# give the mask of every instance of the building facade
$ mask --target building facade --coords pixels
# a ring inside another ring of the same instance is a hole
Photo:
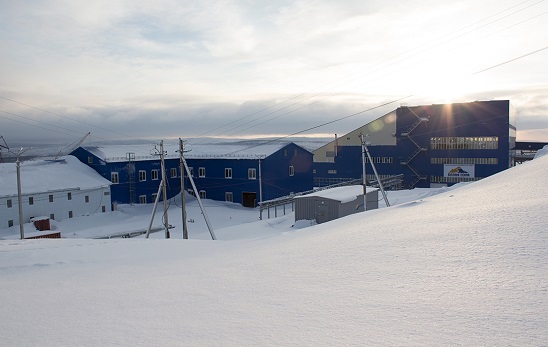
[[[109,212],[111,208],[110,183],[92,170],[73,157],[68,156],[63,159],[52,161],[39,160],[21,163],[22,217],[24,223],[29,223],[32,218],[45,216],[53,220],[62,220],[84,215]],[[17,188],[16,163],[5,163],[0,165],[0,229],[19,225],[19,204]]]
[[[201,198],[238,203],[248,207],[255,207],[262,197],[263,201],[298,192],[312,189],[313,182],[312,171],[312,153],[293,143],[281,143],[259,146],[255,143],[244,141],[191,146],[192,150],[184,155],[199,194]],[[154,202],[162,178],[160,158],[138,154],[147,152],[142,146],[126,146],[122,148],[108,147],[80,147],[73,152],[75,156],[94,169],[105,178],[111,180],[112,202],[121,204]],[[167,188],[166,194],[169,199],[180,193],[181,185],[180,160],[177,146],[166,146],[167,154],[165,160]],[[185,190],[191,194],[195,194],[185,172]],[[123,156],[123,150],[129,151]]]
[[[515,116],[508,100],[502,100],[406,107],[403,106],[329,143],[314,151],[314,174],[315,184],[321,186],[362,177],[362,156],[361,137],[362,133],[381,179],[403,173],[406,188],[448,186],[461,182],[475,181],[506,169],[511,165],[510,150],[515,146]],[[366,157],[366,177],[369,181],[374,179],[371,163]]]

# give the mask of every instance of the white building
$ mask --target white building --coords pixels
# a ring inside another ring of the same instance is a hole
[[[62,220],[88,214],[103,213],[111,210],[110,182],[104,178],[95,171],[71,155],[58,160],[42,160],[21,162],[21,179],[23,223],[28,223],[32,217],[45,216],[55,220]],[[0,229],[19,225],[19,218],[16,163],[1,163],[0,168]]]

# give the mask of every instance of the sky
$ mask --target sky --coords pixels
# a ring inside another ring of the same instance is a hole
[[[81,2],[52,0],[36,1],[14,1],[0,0],[0,134],[8,144],[71,143],[90,131],[92,140],[151,138],[158,139],[210,136],[223,137],[258,137],[283,136],[300,132],[307,136],[330,136],[346,133],[400,106],[499,99],[510,99],[517,112],[518,141],[548,141],[548,45],[548,0],[433,1],[330,1],[326,0],[236,1],[101,1]],[[344,118],[326,126],[317,126]]]
[[[437,195],[417,197],[409,202],[359,213],[318,225],[292,222],[294,215],[257,221],[257,210],[252,210],[256,221],[249,221],[242,208],[205,200],[206,210],[215,225],[217,240],[213,242],[201,224],[202,232],[196,233],[198,221],[204,221],[194,200],[190,212],[197,223],[189,223],[189,240],[181,240],[180,208],[170,205],[179,215],[170,214],[169,221],[179,233],[165,240],[161,232],[152,235],[155,239],[86,239],[80,232],[86,230],[89,235],[105,235],[147,226],[151,205],[124,205],[124,211],[136,210],[141,212],[117,223],[115,219],[125,212],[102,213],[60,221],[57,226],[64,238],[53,240],[17,240],[17,227],[0,230],[0,253],[0,292],[2,296],[0,334],[5,346],[182,346],[477,346],[545,346],[548,341],[548,238],[546,232],[548,213],[547,147],[540,153],[545,155],[474,183],[454,186]]]

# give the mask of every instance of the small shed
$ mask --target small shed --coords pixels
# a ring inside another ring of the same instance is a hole
[[[322,190],[317,192],[295,197],[295,221],[302,220],[314,220],[319,224],[346,216],[355,213],[364,211],[363,200],[363,186],[359,185],[353,185]],[[367,187],[367,210],[378,209],[378,188]]]

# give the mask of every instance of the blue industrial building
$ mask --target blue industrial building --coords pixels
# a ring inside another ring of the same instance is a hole
[[[408,188],[449,186],[455,183],[473,181],[492,175],[511,166],[510,149],[514,148],[516,135],[515,116],[508,100],[499,101],[479,101],[467,103],[440,104],[421,106],[403,106],[315,150],[313,166],[315,185],[322,186],[362,177],[362,151],[360,135],[364,134],[364,138],[381,179],[400,174],[404,175],[404,186]],[[371,163],[366,159],[366,177],[369,181],[374,179]]]
[[[201,198],[239,203],[248,207],[255,207],[262,199],[264,201],[299,192],[313,189],[312,162],[313,153],[291,142],[283,142],[263,144],[249,141],[241,141],[189,146],[191,151],[184,155]],[[112,146],[89,146],[77,148],[72,154],[112,182],[111,189],[111,197],[113,204],[146,203],[154,202],[162,176],[159,156],[149,155],[153,145],[126,145]],[[171,198],[180,193],[180,163],[178,146],[165,146],[166,156],[165,160],[167,189],[166,197]],[[188,178],[185,173],[185,189],[194,194]]]

